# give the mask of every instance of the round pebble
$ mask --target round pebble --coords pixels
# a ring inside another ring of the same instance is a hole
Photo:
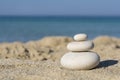
[[[96,53],[92,52],[68,52],[70,53],[66,53],[61,59],[61,65],[65,68],[75,70],[88,70],[94,68],[99,64],[100,60],[100,58]]]
[[[77,41],[83,41],[87,40],[87,35],[85,34],[77,34],[74,36],[74,40]]]
[[[81,42],[72,42],[67,45],[67,49],[71,51],[88,51],[94,47],[94,45],[92,41],[83,41]]]

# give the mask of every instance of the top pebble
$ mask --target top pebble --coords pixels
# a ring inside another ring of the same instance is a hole
[[[87,39],[87,35],[85,34],[77,34],[74,36],[74,40],[77,41],[86,41]]]

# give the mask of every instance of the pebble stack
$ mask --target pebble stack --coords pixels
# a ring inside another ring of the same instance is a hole
[[[90,51],[93,47],[94,49],[94,43],[91,41],[87,41],[87,35],[85,34],[78,34],[74,36],[74,39],[75,41],[68,44],[67,47],[67,48],[70,52],[67,53],[62,57],[60,62],[63,67],[68,69],[77,70],[87,70],[95,68],[99,63],[100,62],[100,58],[98,54],[94,52],[90,52],[89,49]]]

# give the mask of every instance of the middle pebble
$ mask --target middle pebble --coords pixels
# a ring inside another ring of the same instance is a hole
[[[94,45],[92,41],[82,41],[80,42],[72,42],[67,45],[67,49],[71,51],[88,51],[94,47]]]

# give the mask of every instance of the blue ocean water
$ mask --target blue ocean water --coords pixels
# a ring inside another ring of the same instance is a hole
[[[73,16],[75,17],[69,16],[46,16],[40,17],[34,16],[36,17],[28,16],[1,16],[0,19],[0,42],[6,42],[21,41],[25,42],[31,40],[37,40],[43,37],[48,36],[72,36],[77,33],[86,33],[88,34],[90,39],[97,37],[95,36],[105,35],[117,37],[120,37],[120,17],[85,17]]]

